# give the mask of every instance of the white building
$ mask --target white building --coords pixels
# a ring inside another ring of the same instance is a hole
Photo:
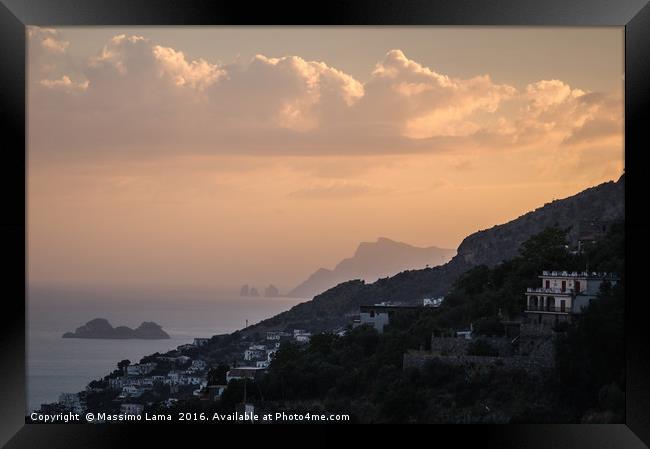
[[[200,371],[205,370],[207,366],[206,362],[202,360],[196,359],[197,360],[193,360],[190,369],[192,371]]]
[[[279,341],[281,337],[281,332],[279,331],[267,331],[266,335],[266,339],[272,341]]]
[[[543,271],[539,277],[542,283],[542,287],[527,288],[526,294],[526,307],[525,311],[529,319],[533,322],[556,323],[560,321],[570,321],[572,315],[579,315],[597,296],[603,283],[607,282],[613,286],[619,281],[619,277],[612,273],[553,271]]]
[[[127,366],[127,375],[130,376],[146,375],[155,369],[157,365],[153,362],[148,363],[140,364],[135,364]]]
[[[128,378],[128,377],[123,379],[122,386],[152,386],[153,384],[153,378],[149,377],[142,378],[140,377],[134,377]]]
[[[241,379],[249,379],[253,380],[257,378],[264,372],[264,368],[252,367],[241,367],[237,368],[230,369],[226,374],[226,381],[229,382],[232,380]]]
[[[208,343],[210,339],[208,338],[194,338],[193,345],[197,347],[201,347],[207,344],[209,344]]]
[[[181,375],[181,373],[177,371],[169,371],[167,375],[167,379],[166,383],[170,385],[174,385],[179,383]]]
[[[114,378],[110,378],[109,381],[109,387],[112,389],[117,390],[121,390],[122,387],[124,382],[124,378],[122,377],[116,377]]]
[[[266,335],[266,339],[277,343],[283,340],[289,339],[293,337],[292,333],[290,333],[282,331],[267,331]]]
[[[138,397],[142,395],[144,393],[145,389],[142,387],[134,385],[130,385],[128,386],[124,386],[120,395],[118,396],[121,398],[134,397]]]
[[[298,334],[294,334],[294,338],[296,342],[301,343],[307,343],[310,341],[311,337],[311,333],[307,332],[303,332]]]
[[[182,385],[200,385],[206,380],[202,377],[198,376],[187,375],[184,375],[182,376],[181,376],[178,383]]]
[[[426,307],[440,307],[440,306],[444,300],[444,297],[438,297],[434,298],[423,298],[423,306]]]
[[[143,411],[144,407],[142,404],[132,404],[126,403],[128,404],[121,404],[121,413],[125,415],[141,415]]]
[[[361,305],[360,307],[359,320],[353,324],[353,327],[366,324],[375,328],[377,332],[382,333],[384,329],[384,327],[390,323],[390,316],[399,311],[412,310],[419,306],[389,304],[389,303],[384,302],[379,304],[369,305]]]
[[[244,360],[249,361],[257,360],[262,359],[265,357],[265,352],[264,350],[256,349],[252,349],[250,348],[244,351]]]

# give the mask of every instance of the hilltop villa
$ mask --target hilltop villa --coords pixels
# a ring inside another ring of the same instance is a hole
[[[613,273],[550,271],[543,271],[539,277],[542,282],[542,287],[527,288],[526,294],[526,307],[525,312],[530,322],[555,324],[561,321],[571,321],[572,316],[579,315],[591,302],[597,295],[603,282],[608,282],[613,286],[619,281],[619,277]]]

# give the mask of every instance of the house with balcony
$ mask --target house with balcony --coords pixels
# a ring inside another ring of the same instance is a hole
[[[526,290],[526,304],[525,313],[529,322],[538,323],[555,324],[562,321],[569,322],[578,315],[597,297],[602,284],[606,282],[613,286],[619,281],[619,277],[613,273],[555,271],[543,271],[539,277],[541,281],[541,287],[531,287]]]

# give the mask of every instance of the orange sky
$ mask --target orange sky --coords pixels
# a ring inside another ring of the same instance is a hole
[[[623,170],[623,33],[621,28],[555,29],[446,29],[401,28],[328,30],[320,29],[272,29],[239,30],[201,27],[163,32],[158,29],[29,29],[28,148],[28,263],[30,283],[175,286],[194,285],[215,287],[273,283],[287,289],[320,267],[327,267],[352,254],[358,243],[382,236],[416,245],[455,248],[466,235],[512,219],[549,201],[620,176]],[[433,44],[447,35],[455,54]],[[345,33],[372,34],[373,39],[349,40]],[[503,68],[506,55],[511,55],[511,66]],[[477,47],[484,56],[477,64]]]

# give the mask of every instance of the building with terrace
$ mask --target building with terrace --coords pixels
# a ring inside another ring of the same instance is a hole
[[[359,308],[359,318],[353,321],[353,328],[362,325],[369,325],[375,328],[378,333],[383,333],[384,327],[390,323],[390,318],[394,313],[406,310],[414,310],[422,306],[416,305],[409,305],[386,302],[382,302],[382,303],[370,305],[361,305]]]
[[[613,273],[553,271],[543,271],[539,277],[542,283],[542,287],[527,288],[526,294],[526,307],[525,312],[530,322],[553,324],[564,321],[570,322],[575,316],[580,314],[597,296],[602,284],[606,282],[613,286],[619,281],[619,277]]]

